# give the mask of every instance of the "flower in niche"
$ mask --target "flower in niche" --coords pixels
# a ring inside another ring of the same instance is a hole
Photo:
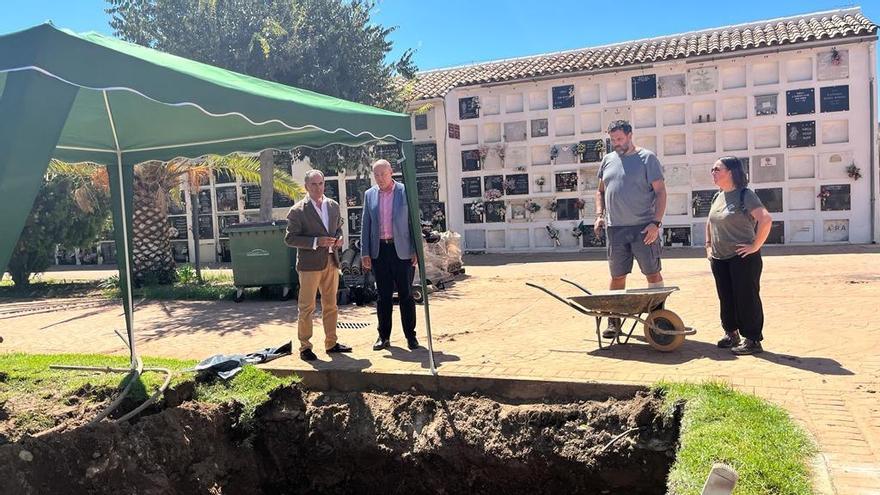
[[[525,209],[530,213],[535,213],[541,209],[541,205],[536,202],[531,200],[527,200],[525,203]]]
[[[486,145],[481,145],[477,150],[480,160],[485,160],[488,155],[489,151],[489,147]]]
[[[487,190],[484,194],[484,199],[487,201],[492,201],[501,198],[503,194],[501,190],[493,188]]]
[[[854,180],[859,180],[862,176],[860,168],[856,166],[853,161],[846,169],[847,175]]]
[[[585,200],[581,198],[577,198],[575,201],[574,205],[577,210],[582,210],[585,208],[586,204]]]
[[[500,144],[495,145],[494,150],[497,155],[502,163],[503,164],[505,159],[506,153],[506,144],[504,143],[500,143]]]
[[[559,247],[561,244],[559,237],[560,232],[558,228],[554,227],[552,223],[545,226],[545,228],[550,238],[553,242],[555,247]]]

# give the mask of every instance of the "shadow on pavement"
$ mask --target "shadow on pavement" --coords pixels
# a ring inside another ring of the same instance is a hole
[[[781,354],[765,351],[762,353],[754,355],[754,357],[766,360],[772,363],[791,367],[824,375],[854,375],[855,373],[845,368],[837,361],[833,359],[820,357],[799,357],[785,354]]]
[[[429,365],[428,352],[427,348],[423,346],[414,351],[410,351],[400,347],[392,346],[388,349],[391,355],[382,355],[387,359],[392,359],[404,362],[420,363],[423,369],[429,369]],[[435,367],[440,368],[444,362],[452,362],[461,361],[457,355],[448,354],[435,350],[434,353],[434,359]]]
[[[359,359],[351,357],[345,354],[338,353],[330,355],[323,354],[319,351],[318,353],[319,359],[315,361],[304,361],[299,358],[298,354],[294,354],[294,358],[304,365],[310,366],[317,370],[342,369],[352,371],[361,371],[372,366],[372,362],[368,359]],[[323,359],[329,355],[329,361]]]

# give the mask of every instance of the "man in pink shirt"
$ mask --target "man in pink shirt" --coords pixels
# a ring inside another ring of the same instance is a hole
[[[366,191],[364,199],[364,211],[362,219],[361,246],[362,263],[365,269],[371,269],[375,275],[378,292],[377,310],[378,316],[378,338],[373,347],[375,351],[389,348],[392,324],[393,294],[397,290],[403,330],[409,350],[420,348],[415,331],[416,319],[415,302],[412,292],[412,285],[417,258],[414,242],[409,225],[409,208],[403,184],[393,181],[391,164],[385,160],[377,160],[373,165],[373,175],[377,185]]]

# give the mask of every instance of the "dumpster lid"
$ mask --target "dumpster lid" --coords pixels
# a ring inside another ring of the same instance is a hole
[[[281,220],[276,220],[265,222],[244,222],[226,226],[225,229],[226,232],[237,232],[260,231],[269,231],[287,227],[288,221],[285,219]]]

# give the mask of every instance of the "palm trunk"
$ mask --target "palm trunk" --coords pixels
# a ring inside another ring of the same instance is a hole
[[[164,199],[167,189],[161,181],[154,179],[159,175],[155,167],[163,167],[161,163],[142,164],[134,175],[133,192],[134,196],[132,266],[135,286],[151,283],[168,284],[173,282],[176,277],[175,265],[172,254],[167,217],[167,204]]]
[[[202,280],[200,264],[200,239],[199,216],[199,207],[198,188],[190,184],[190,196],[192,208],[192,212],[191,217],[193,226],[192,230],[194,245],[194,252],[192,258],[195,269],[197,281],[201,284]]]

